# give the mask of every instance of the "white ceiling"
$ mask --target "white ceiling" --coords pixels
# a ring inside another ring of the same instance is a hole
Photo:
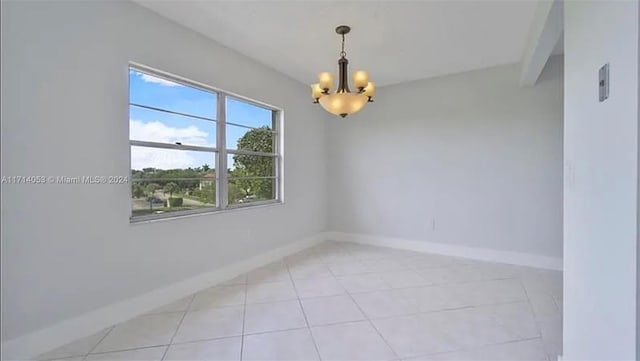
[[[170,19],[199,32],[266,65],[307,84],[316,82],[317,74],[322,71],[336,72],[340,48],[340,37],[333,31],[337,25],[348,24],[353,28],[346,41],[346,49],[351,71],[363,68],[369,72],[371,80],[381,86],[521,61],[537,2],[516,0],[492,1],[356,1],[178,1],[134,0],[138,3]]]

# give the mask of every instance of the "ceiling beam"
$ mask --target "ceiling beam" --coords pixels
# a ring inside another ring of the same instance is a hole
[[[521,86],[531,86],[535,85],[548,59],[563,33],[563,0],[549,0],[540,2],[537,7],[535,16],[531,26],[528,42],[523,55],[520,82]]]

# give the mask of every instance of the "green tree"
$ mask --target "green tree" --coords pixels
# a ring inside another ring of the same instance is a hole
[[[237,202],[247,196],[247,191],[241,187],[238,183],[238,181],[230,181],[228,187],[228,192],[229,202],[233,204],[234,203],[239,203]]]
[[[151,209],[152,211],[152,207],[153,203],[152,202],[155,195],[156,190],[160,189],[160,187],[158,184],[154,183],[149,183],[145,188],[145,190],[149,198],[150,211]]]
[[[259,152],[273,153],[273,143],[274,135],[270,127],[264,125],[263,127],[252,129],[239,138],[237,144],[239,149],[254,151]]]
[[[139,182],[133,182],[132,185],[132,196],[135,198],[140,198],[144,196],[145,194],[145,189],[141,186]]]
[[[180,190],[179,186],[175,183],[174,182],[170,182],[166,184],[165,183],[164,189],[163,189],[165,193],[169,193],[169,198],[172,198],[173,194],[174,193],[179,191]]]
[[[189,191],[195,189],[199,184],[198,178],[202,178],[203,172],[201,168],[195,169],[190,168],[186,169],[167,169],[167,170],[151,168],[145,168],[141,170],[132,169],[132,178],[138,180],[153,179],[156,184],[162,189],[168,183],[172,182],[176,184],[180,191],[185,190]]]
[[[209,165],[208,164],[204,164],[201,168],[202,168],[202,171],[206,173],[207,172],[211,169]]]
[[[200,187],[194,190],[191,195],[199,200],[200,202],[208,204],[215,204],[215,188],[216,188],[215,184],[211,183],[212,184],[207,184]]]
[[[254,177],[265,177],[274,176],[274,157],[238,154],[233,156],[234,164],[235,169],[231,173],[231,177],[245,178],[234,180],[235,186],[244,191],[246,197],[253,195],[261,199],[268,199],[273,198],[273,180],[269,179],[251,178]],[[253,129],[244,134],[238,141],[237,146],[238,149],[267,153],[273,153],[273,145],[274,135],[269,126]]]
[[[146,185],[145,190],[149,197],[153,197],[158,189],[160,189],[160,186],[156,183],[150,183]]]

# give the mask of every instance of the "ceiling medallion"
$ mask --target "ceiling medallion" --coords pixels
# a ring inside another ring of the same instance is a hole
[[[335,92],[331,93],[335,85],[333,75],[329,72],[323,72],[319,74],[319,83],[311,85],[314,103],[318,103],[327,111],[333,114],[343,117],[357,112],[362,109],[367,102],[373,102],[372,98],[375,93],[375,87],[374,83],[368,81],[368,76],[367,72],[360,70],[353,73],[354,85],[358,92],[350,92],[348,82],[348,62],[344,48],[345,36],[351,30],[349,26],[341,25],[335,29],[336,33],[342,36],[342,50],[338,62],[339,70],[338,87]]]

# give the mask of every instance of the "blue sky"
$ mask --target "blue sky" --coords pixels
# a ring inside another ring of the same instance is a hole
[[[215,93],[185,86],[160,78],[133,70],[129,70],[130,102],[216,120],[216,109],[217,97]],[[171,114],[130,105],[130,139],[137,140],[171,143],[180,142],[185,145],[216,146],[216,123],[213,121]],[[164,169],[196,167],[206,164],[213,168],[215,164],[213,153],[132,147],[132,169],[151,167]],[[271,111],[227,96],[226,111],[226,118],[228,122],[254,127],[271,126]],[[226,145],[228,149],[235,149],[237,142],[249,129],[227,124]]]

